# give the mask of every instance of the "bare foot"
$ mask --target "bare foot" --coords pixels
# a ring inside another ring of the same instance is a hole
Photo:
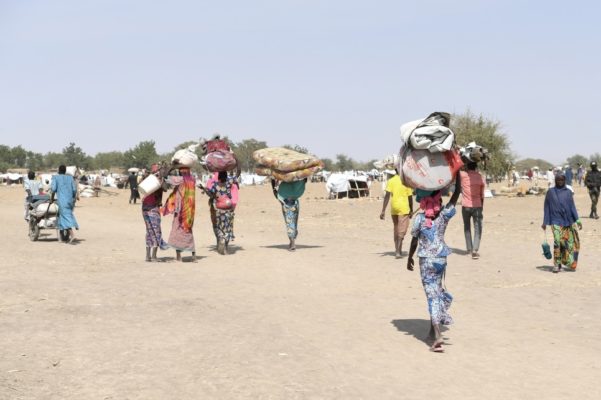
[[[444,343],[442,339],[437,339],[430,348],[430,351],[438,353],[444,353],[443,344]]]

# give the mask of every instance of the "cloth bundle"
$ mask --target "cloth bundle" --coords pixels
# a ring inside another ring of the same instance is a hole
[[[450,128],[449,130],[450,114],[441,112],[434,112],[424,119],[409,122],[400,126],[402,143],[397,169],[404,184],[412,188],[432,191],[441,189],[449,185],[454,179],[457,172],[463,165],[463,161],[454,146],[455,136]]]
[[[285,148],[267,148],[258,150],[253,153],[253,158],[258,164],[255,168],[255,173],[264,176],[271,176],[276,179],[286,182],[298,181],[309,177],[323,169],[323,163],[316,157]]]
[[[479,162],[488,160],[489,156],[488,149],[478,145],[474,142],[470,142],[468,145],[461,147],[459,151],[463,160],[469,162]]]
[[[200,143],[204,155],[201,159],[201,164],[207,168],[210,172],[218,172],[235,170],[238,165],[238,162],[227,141],[221,138],[219,134],[215,134],[211,140],[202,139]]]
[[[172,158],[172,164],[176,166],[183,166],[191,168],[198,162],[198,157],[195,152],[196,148],[201,144],[193,144],[184,149],[181,149],[175,152],[174,156]]]

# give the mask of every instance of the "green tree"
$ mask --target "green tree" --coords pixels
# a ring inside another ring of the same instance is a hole
[[[4,145],[0,145],[0,172],[6,172],[6,170],[10,168],[12,164],[11,155],[11,148],[8,146]]]
[[[68,167],[70,165],[74,165],[79,168],[88,169],[90,165],[90,159],[81,148],[75,145],[72,141],[67,147],[63,148],[62,152],[64,157],[64,161]]]
[[[44,158],[42,154],[40,153],[36,153],[31,151],[27,151],[27,156],[26,167],[31,170],[36,171],[38,171],[43,168],[44,164]]]
[[[347,171],[356,169],[357,163],[351,158],[346,155],[342,154],[337,154],[336,157],[336,161],[335,165],[337,170],[342,172],[343,171]]]
[[[12,167],[22,168],[26,168],[27,158],[27,152],[21,145],[11,148],[10,153],[10,162]]]
[[[525,170],[528,170],[534,167],[538,167],[540,171],[546,171],[550,168],[553,168],[553,164],[545,160],[539,159],[528,158],[516,161],[514,165],[517,171],[521,172]]]
[[[601,163],[601,154],[597,152],[593,154],[589,157],[589,162],[593,162],[594,161],[598,163],[598,164]]]
[[[334,163],[330,158],[322,158],[321,161],[323,162],[324,166],[324,170],[328,171],[332,171],[335,168]]]
[[[451,118],[451,128],[456,135],[456,141],[459,146],[463,146],[473,141],[489,150],[490,158],[486,165],[488,173],[494,176],[502,176],[508,171],[515,158],[511,150],[509,141],[506,135],[500,131],[501,127],[500,122],[491,120],[486,118],[481,114],[477,116],[473,114],[468,110],[465,114],[455,115]]]
[[[309,154],[309,150],[305,147],[301,146],[297,144],[293,145],[290,145],[286,144],[288,145],[284,145],[281,147],[285,148],[301,153],[305,154]]]
[[[44,155],[43,160],[43,164],[45,168],[50,169],[56,169],[61,165],[65,165],[67,164],[65,158],[65,157],[62,153],[50,152],[49,152]]]
[[[585,165],[589,162],[588,161],[587,157],[584,156],[579,154],[576,154],[572,156],[567,158],[566,163],[567,164],[573,167],[578,165],[579,164]]]
[[[253,155],[254,151],[268,147],[266,141],[259,141],[255,139],[247,139],[240,142],[236,143],[233,149],[240,164],[241,170],[249,172],[253,170],[256,164]]]
[[[94,165],[96,169],[109,169],[112,167],[125,167],[125,161],[124,154],[119,151],[113,151],[109,152],[105,152],[97,153],[94,157]]]
[[[158,155],[156,151],[155,142],[151,140],[152,141],[143,141],[134,147],[128,150],[124,154],[124,161],[127,168],[133,167],[142,168],[146,168],[155,162],[159,161]]]

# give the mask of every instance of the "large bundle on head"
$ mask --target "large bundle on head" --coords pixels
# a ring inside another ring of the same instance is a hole
[[[201,144],[204,155],[202,158],[201,163],[211,172],[215,172],[230,171],[236,169],[237,165],[237,160],[227,141],[221,138],[219,134],[215,134],[211,140],[201,140]]]
[[[176,151],[171,160],[174,166],[182,166],[192,168],[198,161],[198,157],[195,152],[197,147],[200,146],[200,143],[194,144],[187,147],[187,148]]]
[[[399,164],[396,166],[405,185],[413,188],[425,190],[439,190],[449,185],[453,180],[456,173],[463,164],[461,157],[455,148],[455,135],[449,127],[450,117],[449,113],[435,112],[424,119],[409,122],[401,126],[401,133],[402,145],[399,155]]]
[[[465,163],[474,162],[476,163],[481,162],[486,162],[489,158],[489,154],[488,149],[478,145],[474,142],[470,142],[469,144],[460,148],[459,151],[463,160]]]
[[[316,157],[285,148],[266,148],[253,152],[253,158],[258,164],[255,169],[256,174],[264,176],[271,176],[276,179],[286,182],[302,180],[311,176],[323,169],[323,163]]]

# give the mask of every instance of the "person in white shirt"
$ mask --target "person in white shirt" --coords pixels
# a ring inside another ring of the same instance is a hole
[[[41,194],[42,190],[41,186],[41,182],[35,179],[35,171],[29,171],[27,179],[24,180],[24,188],[26,192],[25,204],[24,206],[25,210],[24,215],[25,220],[28,220],[29,203],[31,202],[33,196]]]

